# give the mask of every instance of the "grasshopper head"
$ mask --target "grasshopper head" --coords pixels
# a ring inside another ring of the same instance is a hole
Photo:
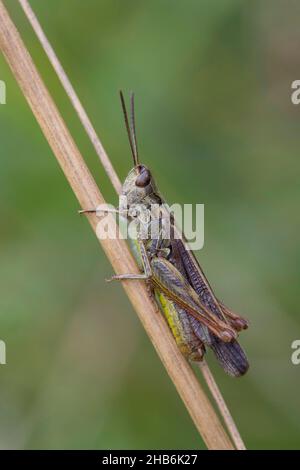
[[[127,176],[123,185],[122,191],[122,195],[126,201],[127,207],[133,204],[142,204],[146,198],[156,193],[157,191],[156,186],[150,171],[145,165],[139,164],[131,170]]]

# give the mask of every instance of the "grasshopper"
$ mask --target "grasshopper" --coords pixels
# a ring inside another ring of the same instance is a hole
[[[178,237],[178,231],[173,217],[166,209],[166,205],[157,188],[150,170],[139,161],[135,122],[134,101],[134,94],[131,94],[130,122],[123,94],[120,92],[121,102],[134,165],[124,182],[118,208],[106,211],[116,212],[134,222],[136,228],[137,236],[131,243],[134,253],[142,272],[138,274],[129,273],[112,276],[111,280],[143,279],[149,284],[156,300],[166,319],[180,350],[187,359],[198,362],[203,359],[207,346],[212,349],[219,363],[226,373],[235,377],[245,374],[249,366],[245,353],[237,341],[238,332],[248,327],[248,322],[225,306],[215,295],[197,260],[192,251],[188,249],[183,236]],[[141,206],[144,212],[151,211],[151,218],[141,217]],[[159,227],[153,239],[151,229],[154,223]],[[169,236],[165,236],[166,221],[170,224]],[[97,212],[97,209],[87,209],[80,212]]]

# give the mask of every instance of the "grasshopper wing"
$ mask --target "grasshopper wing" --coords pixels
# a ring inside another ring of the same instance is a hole
[[[233,313],[217,300],[202,270],[192,252],[186,249],[184,242],[179,239],[172,239],[172,257],[169,261],[177,267],[198,295],[200,300],[211,313],[219,319],[225,321],[237,331],[247,328],[248,324],[246,320]],[[249,364],[246,355],[238,342],[234,339],[230,342],[224,342],[210,331],[210,341],[209,345],[215,354],[218,361],[222,367],[229,375],[237,377],[245,374],[249,368]],[[198,321],[193,318],[193,323],[197,326]]]

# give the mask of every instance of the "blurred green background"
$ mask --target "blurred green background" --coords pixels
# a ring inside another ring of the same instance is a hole
[[[291,82],[300,78],[299,2],[279,0],[245,2],[241,0],[172,0],[51,0],[45,1],[31,0],[32,5],[88,112],[122,180],[132,164],[118,97],[119,88],[136,92],[138,137],[142,160],[151,167],[167,202],[205,203],[205,247],[197,256],[218,295],[232,308],[250,318],[251,328],[241,337],[252,365],[248,375],[238,381],[225,376],[210,355],[209,360],[248,448],[300,448],[299,367],[291,364],[291,342],[300,337],[299,296],[300,257],[298,208],[300,193],[299,125],[300,109],[290,103]],[[0,79],[7,83],[7,104],[0,107],[0,224],[0,336],[7,344],[7,365],[0,367],[0,448],[205,448],[196,430],[120,286],[104,282],[112,270],[86,220],[77,216],[78,205],[7,65],[0,56]],[[107,200],[116,205],[117,199],[77,118],[16,0],[5,2],[46,82]]]

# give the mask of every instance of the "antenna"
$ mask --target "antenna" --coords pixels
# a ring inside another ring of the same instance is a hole
[[[126,106],[124,97],[122,92],[120,89],[120,95],[121,101],[124,117],[126,127],[130,145],[131,150],[135,166],[139,165],[137,148],[137,144],[135,127],[134,104],[134,95],[132,92],[131,97],[131,124],[130,126],[129,122]]]
[[[134,100],[135,96],[133,92],[132,91],[130,96],[131,108],[131,132],[132,134],[134,147],[136,159],[137,163],[139,161],[138,154],[137,140],[136,135],[135,116],[135,104]]]

